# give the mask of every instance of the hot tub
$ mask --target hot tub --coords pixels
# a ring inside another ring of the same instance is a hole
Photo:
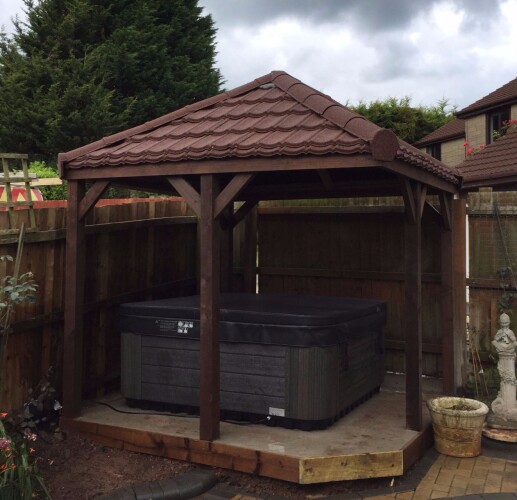
[[[307,429],[324,428],[379,389],[383,378],[383,332],[386,315],[386,304],[379,300],[258,294],[230,294],[221,294],[220,321],[220,395],[222,418],[243,418],[254,421],[264,419],[279,425]],[[162,403],[174,411],[197,412],[199,403],[199,295],[179,298],[124,304],[119,311],[122,336],[122,393],[133,406],[147,407],[151,404]]]

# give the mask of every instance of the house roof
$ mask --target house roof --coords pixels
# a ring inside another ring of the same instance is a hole
[[[112,167],[212,159],[231,159],[282,156],[317,155],[369,155],[380,162],[398,159],[422,169],[454,184],[458,183],[456,171],[397,138],[393,132],[379,127],[326,95],[308,86],[284,72],[274,71],[247,84],[183,108],[139,126],[102,139],[86,146],[60,155],[58,159],[61,175],[65,176],[66,170],[93,169],[100,167]]]
[[[517,78],[514,79],[482,98],[470,105],[457,112],[456,116],[460,118],[464,118],[480,112],[495,108],[506,104],[517,103]]]
[[[511,182],[517,184],[517,129],[509,129],[505,135],[492,143],[482,150],[469,156],[466,160],[457,167],[458,170],[463,177],[463,185],[465,188],[487,186],[502,184]]]
[[[455,118],[439,128],[414,143],[414,146],[421,147],[434,143],[443,142],[449,140],[461,138],[465,138],[465,122],[463,119]]]

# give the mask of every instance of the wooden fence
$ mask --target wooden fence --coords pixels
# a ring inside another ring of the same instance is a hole
[[[258,247],[258,284],[260,292],[331,295],[385,299],[389,303],[385,348],[386,370],[404,372],[403,304],[404,298],[404,244],[402,199],[383,199],[264,203],[235,229],[233,290],[254,290],[256,274],[245,271],[253,268]],[[96,395],[112,382],[116,387],[120,363],[119,332],[116,312],[118,304],[129,301],[195,293],[197,286],[197,223],[184,204],[175,199],[130,202],[96,207],[87,220],[85,346],[84,372],[85,392]],[[39,287],[37,303],[24,305],[17,310],[0,392],[0,408],[19,406],[49,366],[53,366],[60,380],[62,356],[63,287],[66,271],[64,257],[66,215],[64,206],[37,205],[35,212],[38,230],[26,234],[22,271],[32,270]],[[511,295],[500,286],[509,284],[509,270],[517,269],[517,199],[515,193],[483,193],[470,195],[470,322],[477,333],[476,342],[487,355],[502,301]],[[423,372],[430,376],[441,376],[440,285],[440,228],[423,213]],[[16,253],[16,234],[0,234],[0,255]],[[0,276],[11,272],[10,263],[0,263]],[[17,223],[29,218],[26,211],[15,211]],[[5,212],[0,212],[0,228],[7,227]],[[253,230],[253,217],[258,217],[258,231]],[[517,300],[510,304],[510,312],[514,312]]]
[[[489,360],[488,355],[491,349],[491,341],[498,328],[498,316],[504,311],[510,314],[513,331],[517,329],[517,291],[516,287],[517,267],[517,192],[497,193],[486,191],[469,195],[469,266],[470,270],[467,282],[469,286],[469,318],[474,344],[479,347],[483,360]]]
[[[260,292],[330,295],[387,300],[388,314],[385,342],[385,368],[394,372],[404,372],[403,310],[404,306],[404,231],[402,199],[387,200],[388,205],[368,206],[272,207],[259,209],[259,284]],[[441,372],[440,291],[440,227],[425,219],[422,227],[423,249],[423,352],[423,373],[437,377]]]
[[[114,205],[107,201],[88,216],[86,234],[86,280],[85,299],[86,305],[84,345],[84,384],[87,392],[94,393],[119,376],[120,361],[119,333],[116,310],[119,303],[155,297],[193,294],[196,289],[196,255],[197,223],[184,204],[175,200],[149,200]],[[38,287],[37,301],[33,304],[24,304],[16,310],[13,331],[10,336],[0,395],[0,408],[19,406],[26,400],[29,388],[34,386],[51,365],[55,369],[57,385],[61,379],[63,318],[63,287],[66,271],[64,259],[66,211],[62,203],[47,202],[46,208],[36,208],[35,213],[38,230],[26,233],[21,271],[33,271]],[[0,255],[16,254],[16,234],[3,233],[0,237]],[[0,263],[0,276],[12,273],[11,264]],[[18,226],[28,215],[26,210],[15,211]],[[0,227],[6,227],[7,212],[0,212]]]

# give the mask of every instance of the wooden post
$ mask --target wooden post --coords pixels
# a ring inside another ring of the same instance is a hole
[[[224,210],[220,219],[222,232],[221,245],[221,279],[220,288],[221,292],[231,292],[233,288],[232,286],[233,276],[233,227],[232,223],[233,215],[233,203],[224,209]]]
[[[84,181],[69,181],[68,188],[67,220],[66,235],[66,270],[64,324],[63,394],[63,416],[73,418],[80,415],[82,395],[83,342],[84,277],[85,255],[85,234],[84,219],[80,219],[79,214],[80,204],[84,197],[85,191]]]
[[[421,316],[422,294],[421,278],[422,274],[421,255],[421,212],[423,194],[420,183],[411,183],[408,187],[405,198],[412,199],[410,204],[406,203],[406,211],[412,211],[406,218],[405,228],[405,305],[404,309],[405,321],[405,340],[406,344],[405,357],[406,397],[406,426],[410,429],[418,431],[422,429],[422,389],[421,385],[422,367],[422,320]]]
[[[201,208],[200,231],[200,372],[200,439],[210,441],[217,439],[220,434],[220,394],[219,339],[220,289],[220,224],[214,217],[215,200],[218,193],[218,187],[214,175],[201,175]]]
[[[446,395],[455,395],[456,389],[454,371],[455,356],[454,345],[454,325],[453,280],[454,263],[453,262],[453,242],[452,221],[450,216],[450,212],[452,208],[452,195],[441,194],[440,200],[442,217],[441,238],[441,314],[442,322],[441,326],[442,334],[442,359],[443,381],[442,391]]]
[[[249,213],[245,219],[245,229],[243,250],[242,254],[243,262],[243,290],[247,293],[256,293],[257,253],[257,233],[258,211],[256,205]]]
[[[452,276],[453,318],[454,332],[453,336],[454,354],[454,386],[456,391],[466,383],[467,369],[466,328],[466,237],[467,212],[466,203],[466,198],[452,200],[452,257],[453,267]]]

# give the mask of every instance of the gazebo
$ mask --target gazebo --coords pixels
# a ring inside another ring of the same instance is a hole
[[[59,155],[60,175],[69,185],[66,257],[67,269],[64,340],[63,415],[68,418],[78,417],[81,411],[85,217],[110,184],[182,196],[200,220],[200,321],[201,325],[200,366],[200,440],[213,441],[220,437],[219,409],[219,300],[221,291],[229,291],[229,260],[233,227],[261,200],[358,197],[369,196],[403,196],[405,208],[405,308],[406,424],[409,429],[422,430],[422,308],[421,219],[425,209],[441,224],[441,295],[443,392],[452,394],[462,385],[463,347],[465,332],[465,226],[466,202],[459,194],[460,176],[456,171],[397,138],[393,132],[379,127],[330,98],[284,72],[275,71],[240,87],[188,106],[142,125]],[[233,202],[243,202],[235,212]]]

